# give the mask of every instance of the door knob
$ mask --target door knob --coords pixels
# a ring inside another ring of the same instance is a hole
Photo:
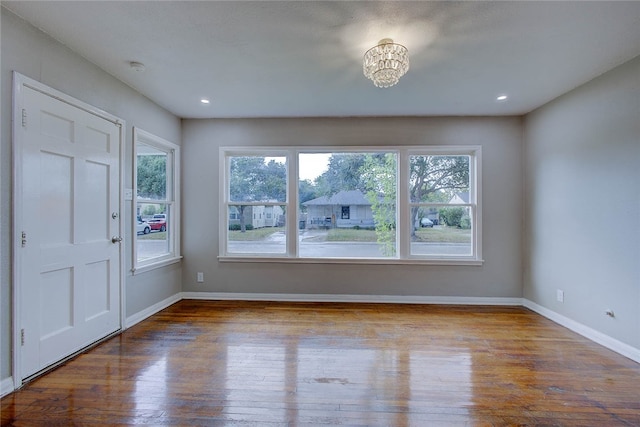
[[[122,241],[123,240],[122,237],[117,236],[113,236],[111,239],[112,243],[118,243]]]

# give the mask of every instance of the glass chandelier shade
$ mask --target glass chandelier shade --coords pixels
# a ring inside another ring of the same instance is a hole
[[[395,85],[399,80],[409,69],[409,62],[408,51],[405,46],[395,43],[390,39],[381,39],[378,45],[365,52],[363,63],[363,70],[364,74],[367,78],[371,79],[376,87],[385,88]]]

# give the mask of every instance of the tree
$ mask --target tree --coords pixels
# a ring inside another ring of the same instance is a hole
[[[361,174],[361,170],[365,162],[366,154],[358,153],[333,153],[329,159],[328,169],[323,174],[316,178],[315,183],[318,196],[324,195],[329,196],[333,195],[342,190],[359,190],[366,193],[366,184],[362,178]]]
[[[452,198],[455,193],[469,190],[469,156],[433,155],[426,156],[410,156],[409,185],[410,201],[416,203],[422,202],[445,203]],[[411,210],[411,218],[414,223],[412,229],[412,237],[415,237],[415,232],[419,225],[419,207],[413,206]]]
[[[463,191],[468,191],[469,185],[469,156],[411,156],[410,167],[410,194],[412,202],[443,202],[451,198],[456,192]]]
[[[313,199],[317,197],[316,189],[313,183],[309,180],[299,180],[298,199],[301,211],[303,207],[302,203]]]
[[[285,165],[272,159],[267,163],[265,157],[251,156],[244,157],[232,157],[230,164],[230,201],[235,202],[286,201],[286,170]],[[245,232],[246,228],[244,212],[247,205],[237,205],[239,213],[241,232]]]
[[[364,163],[360,170],[363,181],[367,189],[366,196],[370,203],[374,220],[377,239],[378,243],[382,244],[383,253],[388,256],[394,256],[396,252],[396,226],[396,154],[388,153],[383,157],[371,155],[366,155]]]
[[[146,199],[166,199],[166,175],[167,157],[165,154],[159,155],[154,155],[146,154],[137,156],[137,196]]]
[[[142,212],[143,215],[148,216],[152,216],[156,214],[157,212],[157,210],[156,205],[154,205],[148,204],[150,205],[145,205],[145,207]]]

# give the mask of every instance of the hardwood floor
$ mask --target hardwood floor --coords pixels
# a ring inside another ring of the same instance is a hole
[[[181,301],[2,399],[2,426],[111,425],[321,425],[418,426],[495,425],[640,426],[640,365],[598,345],[522,307],[488,307],[468,306]]]

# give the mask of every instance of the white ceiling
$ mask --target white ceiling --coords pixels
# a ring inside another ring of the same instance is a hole
[[[392,116],[453,115],[519,115],[530,111],[640,54],[640,2],[484,2],[262,1],[251,2],[183,1],[151,2],[82,1],[3,1],[2,5],[176,115],[185,118],[228,117]],[[362,53],[387,36],[409,48],[410,70],[395,87],[380,90],[362,75]],[[129,61],[139,61],[147,65],[144,73],[131,70]],[[497,95],[504,93],[510,95],[507,102],[496,102]],[[204,107],[198,100],[209,97],[211,104]]]

